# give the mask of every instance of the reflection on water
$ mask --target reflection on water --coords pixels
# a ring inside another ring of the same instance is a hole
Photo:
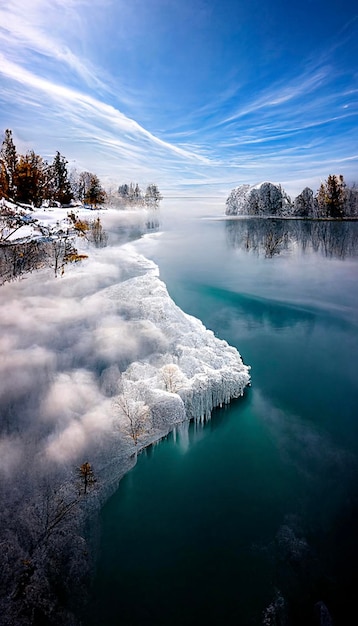
[[[120,245],[129,242],[135,241],[141,238],[144,234],[158,232],[160,225],[160,214],[158,210],[151,211],[122,211],[123,214],[120,222],[120,226],[110,228],[109,233],[109,245]]]
[[[358,305],[356,285],[358,224],[251,218],[236,220],[197,220],[181,226],[176,223],[159,238],[142,238],[140,250],[158,263],[161,275],[183,310],[201,319],[217,336],[236,346],[252,369],[252,385],[241,398],[213,414],[207,424],[193,423],[179,427],[157,446],[148,448],[103,511],[101,553],[90,615],[84,622],[89,626],[116,626],[120,623],[135,626],[181,626],[187,624],[262,626],[345,626],[352,623],[349,613],[356,610],[356,584],[358,499],[357,342]]]
[[[318,252],[327,257],[345,258],[358,256],[358,223],[352,222],[316,221],[269,219],[242,219],[238,220],[229,220],[225,223],[227,242],[230,246],[254,252],[267,258],[271,258],[284,252],[291,253],[297,249],[303,252]]]

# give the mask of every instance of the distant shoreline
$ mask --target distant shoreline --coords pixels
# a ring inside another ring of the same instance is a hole
[[[314,217],[288,216],[262,215],[225,215],[214,217],[205,217],[201,219],[220,220],[224,221],[231,220],[245,220],[250,219],[271,220],[298,221],[321,222],[337,222],[335,223],[358,221],[358,217],[340,217],[342,218],[324,217],[320,218]]]

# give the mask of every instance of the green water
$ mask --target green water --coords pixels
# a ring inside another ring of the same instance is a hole
[[[217,335],[238,348],[245,362],[252,367],[252,385],[241,400],[213,413],[211,421],[203,427],[192,424],[141,455],[135,468],[128,474],[102,512],[100,554],[88,624],[110,626],[217,624],[246,626],[263,624],[300,625],[320,624],[316,603],[324,602],[336,626],[354,623],[347,618],[355,607],[355,579],[358,550],[357,532],[358,510],[358,353],[357,330],[358,325],[357,252],[358,224],[310,224],[283,222],[189,220],[174,230],[166,229],[159,241],[145,240],[139,250],[155,260],[173,298],[185,311],[198,317]]]

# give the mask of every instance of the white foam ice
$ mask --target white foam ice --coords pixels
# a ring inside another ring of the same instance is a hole
[[[138,266],[146,267],[146,273],[111,286],[104,290],[102,294],[103,298],[111,301],[111,307],[115,306],[119,315],[134,322],[145,324],[147,330],[152,327],[153,334],[161,337],[157,350],[153,350],[143,359],[131,363],[122,375],[122,379],[131,383],[131,392],[144,400],[152,408],[152,414],[160,413],[159,421],[174,424],[187,419],[203,420],[209,418],[213,408],[220,406],[242,395],[246,386],[250,383],[249,367],[244,365],[239,352],[225,341],[217,338],[212,331],[207,329],[201,321],[183,312],[174,302],[169,295],[166,286],[159,278],[157,266],[138,254]]]

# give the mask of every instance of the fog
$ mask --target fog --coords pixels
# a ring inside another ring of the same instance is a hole
[[[128,320],[123,318],[116,303],[103,297],[103,289],[128,277],[139,274],[149,269],[156,270],[146,259],[138,257],[131,248],[121,249],[115,243],[103,249],[85,249],[90,258],[81,264],[67,266],[62,278],[55,278],[52,271],[48,269],[27,276],[18,282],[4,284],[1,289],[0,317],[1,343],[0,377],[1,435],[0,445],[3,452],[0,469],[8,478],[13,462],[3,463],[5,458],[46,456],[52,459],[76,463],[103,431],[113,428],[112,410],[108,397],[108,378],[105,371],[115,363],[122,370],[132,361],[140,359],[151,351],[166,348],[166,341],[158,329],[142,320]],[[127,229],[144,230],[142,214],[125,223]],[[115,232],[114,218],[112,214],[107,221]],[[12,453],[16,437],[16,455]]]
[[[53,268],[45,268],[1,286],[0,315],[0,486],[1,511],[0,554],[4,565],[0,585],[0,607],[6,623],[33,624],[33,612],[46,600],[49,606],[56,607],[58,596],[47,582],[56,572],[68,586],[62,593],[71,595],[74,576],[78,583],[77,597],[82,598],[86,584],[84,580],[89,566],[88,557],[79,554],[75,546],[82,546],[79,495],[81,489],[80,466],[88,460],[99,473],[98,462],[104,449],[115,446],[118,457],[129,439],[117,426],[113,399],[119,392],[121,374],[132,361],[139,360],[151,353],[166,351],[167,340],[158,328],[144,319],[129,319],[122,311],[124,304],[106,296],[106,289],[117,283],[148,272],[158,275],[156,265],[137,254],[131,244],[121,245],[156,227],[157,220],[144,211],[127,212],[113,210],[101,214],[102,224],[110,233],[108,247],[96,248],[84,239],[77,242],[78,251],[89,256],[85,261],[66,265],[63,276],[55,277]],[[58,606],[54,610],[55,623],[73,623],[68,611]],[[58,563],[59,558],[65,560],[64,569]],[[31,585],[23,583],[29,578]]]

